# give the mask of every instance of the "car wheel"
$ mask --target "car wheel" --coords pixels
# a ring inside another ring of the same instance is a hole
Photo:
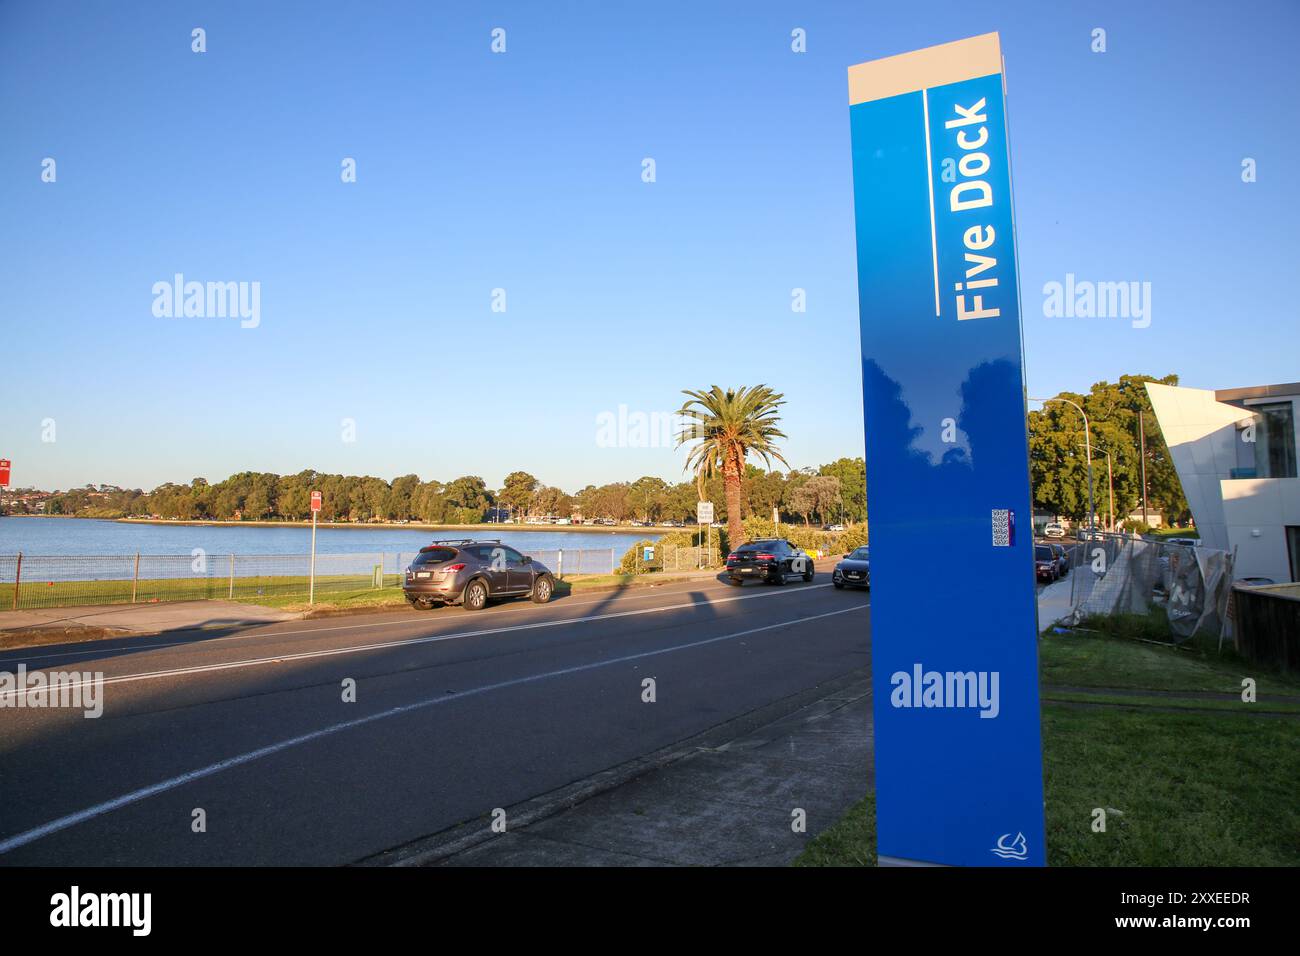
[[[775,585],[784,586],[787,582],[785,570],[778,568],[776,571],[774,576],[770,578],[771,583]]]
[[[552,579],[548,575],[544,575],[536,580],[533,587],[532,596],[533,603],[543,604],[548,603],[553,595],[554,588]]]
[[[809,561],[806,569],[803,575],[802,580],[808,584],[814,580],[815,569],[813,566],[811,561]]]
[[[462,606],[469,610],[481,610],[486,607],[488,596],[488,588],[482,580],[476,579],[468,584],[465,590]]]
[[[837,589],[844,589],[845,585],[842,580],[832,579],[833,586]]]

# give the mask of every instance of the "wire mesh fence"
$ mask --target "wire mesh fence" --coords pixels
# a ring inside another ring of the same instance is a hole
[[[718,547],[696,546],[684,546],[672,544],[642,544],[636,546],[621,558],[617,571],[636,574],[659,572],[685,571],[716,566],[719,558]]]
[[[189,555],[0,555],[0,610],[218,599],[251,602],[305,600],[312,586],[311,555],[211,554],[197,550]],[[418,553],[414,551],[386,552],[316,553],[314,591],[318,598],[401,586],[406,568]],[[524,551],[559,577],[611,573],[623,555],[612,548]]]
[[[1077,624],[1089,615],[1147,614],[1152,607],[1164,608],[1171,635],[1178,644],[1199,632],[1223,636],[1233,575],[1233,554],[1205,547],[1146,540],[1123,534],[1098,534],[1070,549],[1072,612],[1062,623]]]

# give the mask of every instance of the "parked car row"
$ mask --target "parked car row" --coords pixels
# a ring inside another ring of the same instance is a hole
[[[470,610],[480,610],[497,598],[527,596],[540,605],[549,602],[554,594],[555,582],[553,575],[544,565],[495,539],[458,539],[437,541],[421,549],[405,572],[403,587],[404,595],[411,606],[424,611],[442,605],[458,605]]]
[[[870,590],[870,571],[869,548],[864,545],[849,553],[837,564],[832,574],[832,583],[836,589],[842,589],[846,587],[859,587]]]
[[[727,579],[730,584],[740,586],[747,580],[759,580],[765,583],[783,585],[793,576],[799,577],[805,582],[813,582],[815,573],[813,559],[804,551],[785,539],[761,539],[742,545],[728,555],[726,562]]]
[[[1035,544],[1035,576],[1037,581],[1041,582],[1052,583],[1068,575],[1071,564],[1069,553],[1065,547],[1060,544],[1043,542]]]

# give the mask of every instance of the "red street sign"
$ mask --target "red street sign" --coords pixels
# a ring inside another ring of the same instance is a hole
[[[9,459],[0,459],[0,487],[4,487],[8,485],[10,481],[11,463]]]
[[[321,511],[322,499],[321,492],[317,491],[313,491],[311,494],[311,510],[313,513]]]

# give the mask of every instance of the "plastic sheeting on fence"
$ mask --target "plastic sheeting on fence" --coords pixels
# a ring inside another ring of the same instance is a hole
[[[1076,545],[1073,559],[1072,610],[1062,623],[1077,624],[1090,615],[1146,614],[1152,606],[1164,606],[1171,634],[1179,644],[1200,631],[1220,637],[1224,629],[1232,578],[1232,556],[1226,552],[1202,547],[1149,541],[1122,535],[1104,535]]]

